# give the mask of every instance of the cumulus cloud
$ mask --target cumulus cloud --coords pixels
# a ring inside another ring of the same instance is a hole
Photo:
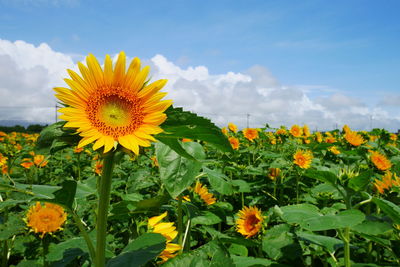
[[[70,56],[53,51],[47,44],[43,43],[37,46],[21,41],[12,42],[0,39],[0,119],[5,120],[23,120],[33,122],[39,122],[43,123],[54,122],[54,118],[55,110],[54,106],[56,102],[52,88],[56,86],[64,85],[62,78],[66,76],[66,68],[73,68],[75,64]]]
[[[330,92],[329,87],[321,85],[286,85],[277,80],[269,70],[263,66],[254,66],[241,73],[228,72],[223,74],[211,74],[206,66],[201,66],[182,68],[162,55],[155,55],[152,59],[142,61],[146,65],[150,65],[152,70],[152,80],[165,78],[169,80],[165,89],[168,93],[168,99],[174,100],[174,105],[210,118],[219,126],[225,126],[229,122],[235,122],[240,128],[249,127],[263,127],[267,122],[270,126],[277,127],[281,125],[308,124],[311,129],[325,130],[348,124],[353,128],[359,130],[368,130],[371,126],[395,130],[400,129],[400,117],[391,117],[384,106],[371,107],[357,99],[352,98],[342,93]],[[54,122],[54,106],[56,102],[52,88],[56,86],[64,86],[62,78],[67,77],[66,68],[77,68],[72,56],[54,51],[46,44],[36,46],[22,41],[12,42],[0,39],[0,120],[9,119],[23,119],[34,122],[43,122],[50,123]],[[311,92],[315,88],[322,88],[325,92],[325,96],[313,98]]]

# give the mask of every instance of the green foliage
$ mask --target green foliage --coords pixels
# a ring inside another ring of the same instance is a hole
[[[183,148],[192,156],[198,160],[192,160],[181,156],[165,144],[157,143],[155,147],[160,173],[161,180],[172,198],[176,198],[180,194],[195,181],[196,176],[199,174],[202,164],[199,160],[201,160],[205,158],[204,150],[200,144],[193,142],[183,143]]]

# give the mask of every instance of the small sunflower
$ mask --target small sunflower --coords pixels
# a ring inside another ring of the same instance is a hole
[[[286,129],[282,128],[281,128],[277,130],[275,134],[278,135],[286,135],[287,133]]]
[[[306,125],[304,125],[302,129],[303,130],[303,134],[305,137],[309,137],[311,135],[309,127]]]
[[[35,155],[33,161],[36,166],[40,168],[45,167],[49,161],[45,160],[45,156],[43,155]]]
[[[365,142],[362,136],[356,132],[354,131],[349,131],[345,133],[344,137],[348,143],[349,143],[354,146],[359,146]]]
[[[43,238],[46,233],[50,233],[50,234],[62,229],[61,227],[64,223],[66,221],[67,215],[62,207],[56,204],[46,203],[42,206],[40,202],[36,202],[36,205],[32,206],[27,213],[26,218],[27,226],[31,228],[35,233],[41,233],[40,237]]]
[[[158,233],[162,235],[166,238],[166,248],[160,253],[159,257],[162,261],[162,263],[167,261],[169,259],[175,257],[177,252],[181,249],[181,246],[178,244],[171,243],[172,240],[175,239],[178,233],[173,223],[169,222],[161,222],[161,220],[165,218],[169,213],[165,212],[163,214],[149,218],[148,223],[148,227],[150,231],[154,233]]]
[[[68,69],[71,79],[64,79],[71,89],[59,87],[53,88],[57,92],[56,97],[67,106],[58,111],[64,114],[59,117],[67,122],[64,127],[75,128],[82,138],[77,146],[80,148],[92,143],[94,151],[104,146],[104,153],[108,152],[118,144],[139,155],[139,146],[146,147],[150,146],[150,141],[155,141],[153,135],[163,132],[159,125],[166,120],[165,110],[173,103],[169,100],[160,100],[167,94],[159,92],[168,80],[159,80],[149,84],[147,78],[149,71],[149,67],[140,68],[140,62],[138,58],[133,59],[126,71],[126,57],[124,52],[120,52],[114,69],[110,55],[106,56],[103,69],[91,53],[87,58],[87,67],[79,61],[78,66],[82,76]]]
[[[297,150],[293,157],[294,159],[294,163],[300,167],[300,168],[305,169],[309,168],[311,164],[313,157],[312,152],[310,151]]]
[[[315,135],[316,140],[319,144],[320,143],[323,141],[323,137],[321,133],[320,132],[316,132]]]
[[[303,133],[303,129],[298,125],[293,125],[290,130],[290,134],[291,132],[292,136],[297,137],[301,137]]]
[[[255,235],[259,232],[262,227],[263,218],[261,212],[258,208],[254,206],[248,207],[244,206],[242,210],[239,211],[238,216],[239,217],[236,221],[236,226],[237,232],[238,232],[247,238],[249,238]]]
[[[243,131],[244,137],[250,141],[254,141],[253,140],[258,138],[259,137],[258,132],[258,130],[254,128],[247,128],[243,129]]]
[[[344,125],[343,127],[343,131],[344,133],[351,132],[351,130],[349,126],[348,125]]]
[[[199,182],[197,180],[194,190],[194,192],[199,195],[202,200],[208,205],[211,205],[215,203],[216,202],[216,198],[214,197],[212,193],[209,193],[207,187],[203,185]]]
[[[378,169],[384,171],[390,169],[392,165],[390,161],[382,154],[378,152],[374,151],[371,152],[371,157],[370,157],[372,162],[375,166]]]
[[[228,123],[228,126],[229,130],[235,133],[239,130],[238,129],[237,126],[233,123]]]
[[[228,139],[233,149],[237,150],[239,147],[239,139],[234,137],[231,137]]]
[[[390,171],[386,171],[382,178],[382,180],[376,179],[375,178],[374,185],[376,189],[380,194],[384,194],[385,192],[385,190],[389,190],[394,186],[399,187],[400,185],[400,179],[394,172],[393,175]]]
[[[272,180],[274,181],[280,176],[281,170],[280,168],[269,168],[268,177]]]
[[[341,153],[336,146],[331,146],[333,147],[328,148],[329,151],[336,155],[340,154]]]
[[[221,131],[224,135],[228,135],[228,129],[225,127],[224,126],[221,130]]]

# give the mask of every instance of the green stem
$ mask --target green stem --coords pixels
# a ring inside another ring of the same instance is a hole
[[[81,154],[79,153],[78,152],[77,159],[77,167],[78,177],[78,181],[81,181],[81,169],[80,164],[81,166],[80,162],[80,158]]]
[[[6,267],[9,266],[8,263],[8,242],[9,241],[5,240],[1,243],[3,243],[2,260],[2,267]]]
[[[92,241],[89,236],[85,228],[77,214],[70,210],[70,214],[72,215],[74,221],[85,241],[89,250],[90,258],[91,256],[92,261],[95,261],[95,249],[93,245]]]
[[[296,178],[296,204],[299,204],[299,179],[297,175]]]
[[[344,230],[343,238],[344,246],[344,259],[345,267],[349,267],[351,266],[350,255],[350,231],[349,227],[346,227]]]
[[[48,240],[47,236],[44,236],[41,241],[42,241],[43,255],[42,253],[43,261],[43,265],[44,267],[48,267],[48,262],[46,260],[46,256],[48,252],[49,243]]]
[[[183,230],[183,220],[182,215],[183,217],[182,210],[182,196],[181,193],[178,197],[177,217],[177,221],[178,235],[178,242],[181,247],[182,247],[181,252],[183,248],[183,246],[182,248],[183,240],[183,234],[182,236]]]
[[[112,151],[104,155],[104,160],[102,174],[100,182],[99,193],[99,197],[97,219],[96,227],[97,229],[97,233],[95,265],[97,267],[105,267],[105,252],[106,246],[107,224],[107,218],[110,199],[111,184],[112,178],[112,173],[114,165],[114,156],[116,152]]]

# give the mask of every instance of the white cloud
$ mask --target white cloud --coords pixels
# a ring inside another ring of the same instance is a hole
[[[65,86],[62,78],[67,76],[66,68],[74,68],[74,63],[71,57],[54,51],[46,44],[41,44],[37,47],[31,44],[21,41],[12,42],[0,39],[0,119],[14,119],[25,120],[35,122],[54,122],[54,116],[56,100],[52,88],[55,86]]]
[[[169,93],[167,98],[174,100],[174,106],[180,106],[187,110],[209,117],[220,126],[225,126],[229,122],[234,122],[241,128],[246,127],[248,118],[249,127],[262,127],[267,123],[275,128],[281,125],[307,124],[314,130],[331,129],[336,126],[340,127],[344,124],[349,124],[352,128],[360,130],[364,129],[368,130],[370,126],[396,130],[400,127],[400,118],[393,117],[383,106],[371,107],[357,99],[352,98],[343,93],[331,92],[328,86],[320,85],[285,85],[278,81],[268,69],[262,66],[255,66],[242,73],[228,72],[224,74],[211,74],[206,66],[201,66],[182,68],[161,55],[157,55],[149,60],[142,61],[144,65],[149,64],[152,69],[152,80],[167,78],[169,81],[165,89]],[[54,105],[56,101],[52,88],[56,86],[64,86],[63,78],[67,77],[66,68],[75,69],[74,58],[70,55],[55,52],[46,43],[36,46],[22,41],[12,42],[0,39],[0,119],[23,119],[35,122],[54,122]],[[325,97],[313,98],[311,93],[315,90],[324,90]]]

